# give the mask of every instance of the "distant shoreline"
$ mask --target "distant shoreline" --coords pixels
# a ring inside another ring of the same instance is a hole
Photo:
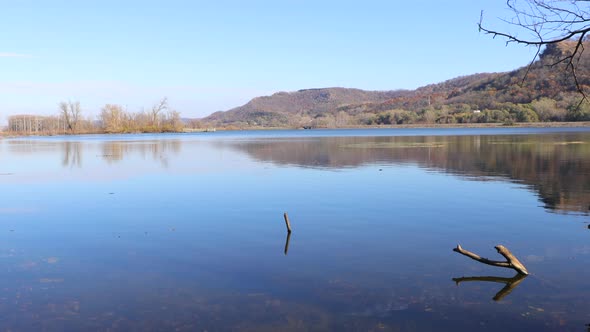
[[[395,129],[446,128],[536,128],[579,128],[590,127],[590,121],[582,122],[537,122],[531,123],[525,122],[508,125],[501,123],[471,123],[461,124],[457,123],[453,124],[413,124],[391,125],[368,125],[346,126],[331,128],[317,128],[305,129],[298,127],[231,127],[227,128],[221,127],[217,127],[216,131],[236,131],[259,130],[321,130],[344,129]],[[0,138],[11,138],[37,136],[68,136],[91,135],[120,135],[139,134],[137,133],[90,133],[64,134],[54,135],[56,134],[47,134],[39,133],[27,135],[14,135],[12,132],[0,131]],[[165,134],[176,133],[180,134],[185,133],[207,132],[207,130],[187,130],[189,131],[169,132]],[[150,133],[158,135],[162,133]]]
[[[582,121],[578,122],[528,122],[516,123],[509,125],[502,123],[468,123],[462,124],[458,123],[452,124],[412,124],[390,125],[366,125],[344,126],[331,128],[321,127],[306,129],[299,127],[229,127],[231,128],[217,127],[217,131],[230,131],[253,130],[319,130],[342,129],[397,129],[412,128],[416,129],[425,128],[559,128],[574,127],[572,128],[585,127],[590,127],[590,121]]]
[[[515,122],[514,124],[508,125],[501,123],[469,123],[461,124],[457,123],[453,124],[419,124],[395,125],[373,126],[367,126],[349,127],[352,128],[426,128],[497,128],[523,127],[528,128],[540,128],[563,127],[590,127],[590,121],[581,121],[579,122]]]

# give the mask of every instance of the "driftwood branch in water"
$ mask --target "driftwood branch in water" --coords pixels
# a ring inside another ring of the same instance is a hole
[[[506,258],[506,261],[495,261],[484,258],[476,254],[464,249],[458,244],[456,248],[452,250],[470,258],[482,263],[494,266],[509,268],[511,268],[515,270],[519,273],[523,275],[527,275],[529,274],[527,270],[523,264],[505,247],[501,245],[495,246],[496,251]]]
[[[290,221],[287,213],[285,211],[284,216],[284,218],[287,229],[287,232],[290,233],[292,232]]]
[[[491,282],[504,283],[505,285],[493,298],[494,301],[499,301],[511,293],[513,289],[517,287],[527,276],[523,274],[518,273],[511,278],[499,277],[490,276],[474,277],[469,277],[453,278],[452,280],[456,282],[457,286],[462,282],[471,282],[476,281]]]

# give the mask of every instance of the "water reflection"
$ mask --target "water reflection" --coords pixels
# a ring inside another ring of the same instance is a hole
[[[144,159],[150,159],[159,163],[164,167],[168,166],[170,154],[176,155],[180,153],[182,144],[180,140],[163,139],[163,140],[114,141],[100,141],[99,146],[100,151],[95,155],[110,164],[114,164],[132,156],[137,155]],[[61,163],[64,168],[78,167],[82,167],[84,158],[83,154],[83,150],[92,151],[95,147],[91,141],[55,141],[33,140],[7,140],[10,153],[17,155],[29,155],[47,152],[53,153],[56,149],[60,150],[62,154]]]
[[[72,167],[77,166],[78,168],[82,167],[82,143],[78,142],[68,142],[70,141],[61,143],[62,151],[62,167]]]
[[[510,278],[493,276],[464,277],[456,278],[451,279],[459,286],[463,282],[487,282],[502,283],[506,285],[499,291],[496,294],[493,298],[494,301],[500,301],[510,294],[527,276],[519,273]]]
[[[576,211],[571,202],[587,209],[588,169],[587,136],[409,137],[253,139],[201,139],[186,135],[182,139],[124,138],[106,136],[67,143],[50,139],[0,143],[2,150],[10,153],[2,161],[0,174],[13,172],[17,175],[0,177],[5,194],[0,205],[0,212],[11,212],[0,227],[1,297],[6,305],[0,305],[0,327],[21,331],[131,330],[370,331],[558,331],[578,329],[590,320],[586,307],[590,260],[587,231],[580,227],[581,216],[542,213],[535,205],[531,194],[504,182],[482,183],[464,179],[485,180],[493,176],[526,184],[544,197],[566,197],[552,206],[561,211]],[[448,246],[458,238],[470,242],[476,251],[500,240],[515,247],[535,274],[534,278],[472,277],[452,279],[457,283],[472,282],[474,287],[456,287],[449,280],[467,270],[469,275],[488,275],[494,272],[448,253]],[[275,217],[286,209],[296,214],[296,237],[292,239]],[[400,164],[424,167],[396,167]]]
[[[284,252],[285,255],[289,254],[288,253],[290,241],[291,236],[291,232],[288,232],[287,235],[285,243]]]
[[[110,164],[118,162],[132,154],[138,154],[144,159],[149,158],[160,163],[164,167],[168,167],[169,160],[168,153],[178,154],[181,150],[181,140],[149,140],[147,141],[109,141],[101,143],[102,158]]]
[[[341,169],[373,164],[408,163],[440,172],[445,172],[476,180],[488,180],[492,177],[499,177],[527,185],[536,192],[547,209],[566,212],[577,212],[587,214],[590,201],[590,133],[562,133],[546,135],[480,136],[370,137],[330,137],[310,139],[279,139],[253,140],[234,143],[220,142],[219,144],[243,151],[257,160],[282,165],[305,167]]]
[[[85,151],[87,155],[97,156],[109,164],[114,164],[135,156],[157,162],[160,167],[168,168],[172,157],[180,155],[183,144],[194,156],[200,153],[198,149],[206,147],[217,149],[221,154],[224,149],[239,150],[257,161],[281,165],[310,168],[333,169],[355,168],[368,165],[413,164],[430,170],[458,175],[466,179],[485,181],[495,178],[503,178],[527,186],[537,194],[544,207],[552,211],[581,213],[587,215],[590,211],[590,133],[571,132],[536,135],[468,136],[344,137],[287,138],[262,138],[241,140],[223,139],[197,142],[184,139],[106,140],[95,142],[89,141],[7,140],[9,152],[15,154],[37,154],[54,152],[57,145],[62,153],[61,163],[64,168],[82,167],[84,157],[82,150],[100,149],[92,154]]]

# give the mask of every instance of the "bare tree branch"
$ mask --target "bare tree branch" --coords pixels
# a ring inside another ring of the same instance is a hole
[[[561,63],[566,63],[566,70],[570,72],[577,91],[582,95],[581,103],[588,100],[587,96],[578,76],[577,69],[581,55],[584,51],[584,43],[586,35],[590,32],[590,0],[506,0],[506,6],[514,14],[510,20],[502,20],[510,25],[516,27],[517,31],[502,31],[490,28],[484,25],[484,16],[482,10],[478,27],[481,32],[492,35],[493,38],[498,37],[504,38],[507,44],[514,43],[537,47],[537,52],[526,70],[523,80],[526,78],[535,60],[539,55],[542,47],[567,41],[573,41],[577,43],[571,52],[562,56],[554,65]],[[525,36],[521,37],[518,32],[524,32]]]
[[[161,112],[168,109],[168,101],[167,97],[164,97],[156,104],[151,108],[149,113],[150,115],[151,125],[156,127],[159,126],[159,117]]]
[[[515,270],[519,273],[524,275],[528,275],[528,271],[522,263],[505,247],[503,245],[499,245],[495,246],[496,251],[506,258],[506,261],[495,261],[484,258],[476,254],[464,249],[458,244],[456,248],[452,250],[479,262],[489,265],[507,268],[511,268]]]

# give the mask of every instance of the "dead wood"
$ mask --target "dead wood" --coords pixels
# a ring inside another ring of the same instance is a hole
[[[286,225],[288,233],[291,233],[292,231],[290,221],[287,213],[285,211],[284,216],[284,218]]]
[[[515,270],[519,273],[523,275],[527,275],[529,274],[527,270],[523,264],[505,247],[501,245],[495,246],[496,251],[506,258],[506,261],[495,261],[484,258],[476,254],[464,249],[458,244],[456,248],[452,250],[479,262],[489,265],[507,268],[511,268]]]

